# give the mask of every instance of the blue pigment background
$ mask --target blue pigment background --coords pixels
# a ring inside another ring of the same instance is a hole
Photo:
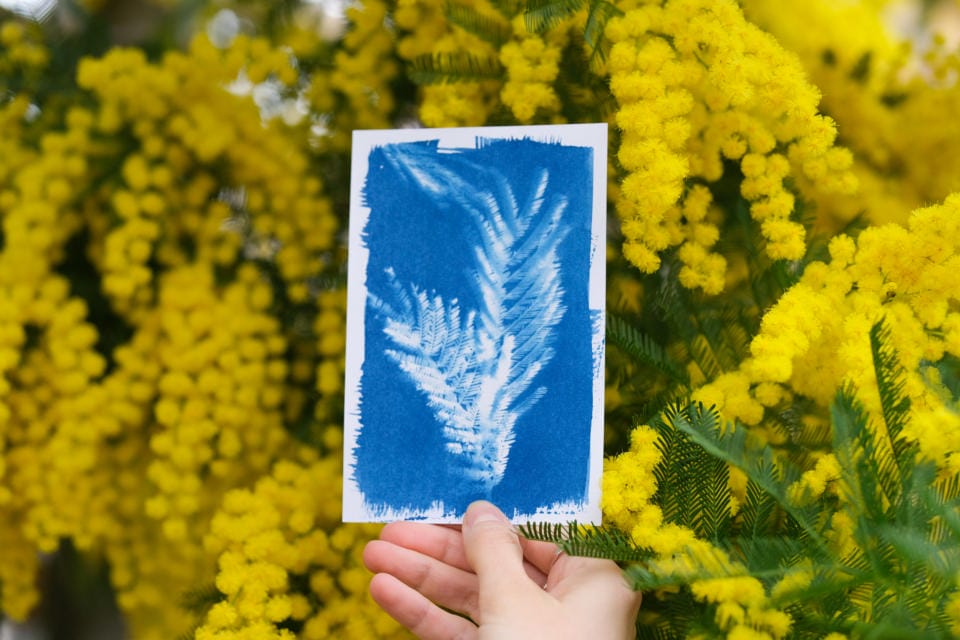
[[[569,201],[561,222],[570,229],[557,252],[566,313],[554,330],[556,355],[535,379],[534,386],[546,386],[547,392],[515,425],[515,439],[502,482],[487,496],[469,494],[458,476],[449,472],[441,429],[424,397],[384,351],[391,346],[383,332],[384,320],[367,302],[365,314],[365,357],[361,375],[360,430],[356,443],[354,477],[369,509],[420,510],[442,501],[446,512],[461,516],[472,499],[489,498],[508,513],[528,514],[561,501],[586,502],[593,393],[590,313],[588,305],[590,237],[593,182],[591,148],[524,140],[486,140],[477,147],[439,154],[435,142],[400,143],[434,152],[444,164],[483,191],[485,176],[477,165],[496,168],[507,177],[521,206],[529,200],[543,167],[550,172],[543,215],[553,199],[563,196]],[[372,292],[391,300],[384,269],[392,266],[400,283],[413,283],[448,300],[459,297],[463,310],[480,307],[470,273],[475,267],[473,248],[478,236],[470,216],[448,201],[437,201],[384,158],[383,146],[371,150],[363,197],[371,212],[362,237],[369,250],[366,287]]]

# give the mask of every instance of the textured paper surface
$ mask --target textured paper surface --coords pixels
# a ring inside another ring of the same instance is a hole
[[[606,176],[606,124],[548,126],[355,131],[351,180],[345,418],[344,521],[378,522],[404,519],[458,523],[471,500],[490,499],[516,521],[599,521],[599,482],[602,455]]]

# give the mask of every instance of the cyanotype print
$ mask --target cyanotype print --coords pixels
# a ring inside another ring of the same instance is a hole
[[[595,147],[529,137],[488,137],[482,131],[471,146],[442,146],[440,138],[370,144],[366,150],[366,170],[359,185],[361,216],[351,218],[364,259],[363,269],[351,270],[349,287],[363,287],[363,299],[351,290],[347,357],[361,361],[348,372],[347,419],[348,425],[346,478],[361,505],[345,505],[345,518],[368,520],[413,519],[458,520],[471,500],[487,498],[518,519],[531,519],[535,514],[581,516],[590,501],[592,431],[596,413],[596,378],[602,358],[602,337],[597,337],[603,307],[591,306],[591,259],[595,252]],[[352,340],[363,345],[362,354],[356,355]]]

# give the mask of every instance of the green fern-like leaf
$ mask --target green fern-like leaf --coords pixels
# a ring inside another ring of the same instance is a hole
[[[945,503],[949,501],[954,501],[960,498],[960,475],[954,475],[928,484],[927,487],[935,484],[938,493],[941,499],[941,503]]]
[[[675,640],[678,636],[675,625],[676,619],[665,616],[657,616],[656,624],[643,624],[642,621],[637,625],[636,632],[636,640]],[[644,598],[644,607],[650,607],[649,598]]]
[[[915,528],[901,527],[890,525],[881,525],[876,529],[880,539],[887,543],[899,557],[924,565],[927,571],[943,578],[948,582],[954,578],[955,567],[960,566],[960,549],[953,544],[945,545],[933,544],[922,531]]]
[[[776,500],[768,493],[764,491],[756,481],[749,479],[746,485],[745,498],[741,513],[740,528],[743,534],[752,538],[766,535],[772,531],[777,507]],[[775,482],[776,468],[767,460],[760,460],[755,471],[766,478],[771,482]]]
[[[596,58],[603,59],[604,55],[603,36],[606,22],[612,17],[623,13],[614,3],[603,0],[527,0],[524,14],[527,30],[536,33],[541,33],[555,26],[587,5],[587,14],[583,33],[584,41],[590,51],[590,61]]]
[[[892,454],[885,456],[876,449],[873,434],[868,426],[868,416],[850,387],[842,387],[837,393],[831,407],[831,415],[834,432],[834,447],[842,472],[848,498],[858,511],[864,512],[872,519],[879,522],[886,519],[885,504],[895,497],[886,495],[887,486],[893,484],[891,476],[893,472],[890,468]]]
[[[198,622],[190,629],[177,637],[177,640],[192,640],[199,625],[199,622],[212,606],[224,599],[224,595],[218,590],[214,584],[210,583],[189,589],[180,596],[179,603],[181,608],[194,615]]]
[[[699,515],[692,523],[694,531],[705,539],[717,541],[728,535],[731,521],[730,510],[729,468],[724,461],[716,459],[706,459],[702,467],[706,471],[699,476],[694,484],[696,491],[694,498],[695,508]]]
[[[872,439],[880,475],[879,480],[888,499],[896,506],[900,505],[903,492],[902,481],[910,477],[916,454],[916,445],[904,439],[901,434],[909,418],[911,403],[904,390],[905,373],[893,349],[889,346],[891,338],[889,328],[880,321],[872,327],[870,333],[871,348],[884,425],[886,434],[875,434]]]
[[[818,406],[808,398],[795,397],[782,406],[767,413],[768,418],[787,437],[787,441],[777,447],[800,466],[807,468],[815,461],[809,458],[814,453],[825,453],[832,452],[832,429],[828,421],[812,424],[805,421],[805,417],[818,412]]]
[[[524,13],[526,28],[533,33],[541,33],[572,15],[582,7],[587,0],[527,0]]]
[[[694,362],[705,375],[709,378],[713,378],[723,373],[724,369],[710,341],[704,335],[696,335],[689,344],[690,354]]]
[[[714,615],[710,607],[704,607],[694,599],[688,589],[670,590],[669,595],[655,592],[644,593],[644,599],[637,625],[637,640],[647,639],[654,640],[674,640],[689,636],[692,629],[701,627],[704,617]]]
[[[743,312],[737,305],[728,305],[722,308],[703,313],[699,319],[699,331],[706,340],[720,369],[725,371],[736,369],[748,354],[749,346],[753,333]]]
[[[423,85],[457,82],[487,80],[500,78],[503,72],[499,62],[492,58],[480,57],[465,53],[426,54],[419,56],[412,61],[408,74],[413,82]]]
[[[689,527],[693,519],[691,502],[678,493],[678,489],[687,486],[688,460],[692,447],[682,433],[671,426],[672,418],[670,409],[664,412],[667,418],[654,420],[654,425],[660,436],[656,442],[656,446],[661,455],[661,462],[653,470],[657,486],[655,500],[660,507],[665,521]]]
[[[960,402],[960,357],[953,355],[947,354],[933,366],[937,369],[940,382],[943,387],[949,395],[948,400],[955,403]]]
[[[841,471],[842,484],[846,500],[854,513],[862,514],[855,524],[853,534],[859,543],[859,550],[871,573],[879,578],[897,573],[899,561],[888,544],[879,544],[874,527],[890,520],[891,515],[885,511],[890,499],[885,494],[880,475],[889,472],[883,469],[886,459],[892,458],[892,452],[885,458],[880,458],[872,441],[872,433],[868,426],[868,416],[848,385],[839,389],[831,406],[831,420],[834,430],[834,448]],[[863,606],[874,606],[869,602],[863,602]]]
[[[611,314],[607,314],[606,335],[608,340],[638,360],[660,371],[676,382],[686,385],[689,381],[686,371],[668,355],[665,349],[648,335],[630,325],[624,318]]]
[[[790,571],[797,560],[805,556],[806,549],[803,542],[794,538],[773,536],[737,537],[725,540],[721,546],[732,558],[741,562],[753,576],[766,578],[781,577]]]
[[[651,553],[633,543],[629,536],[617,529],[609,527],[584,527],[573,522],[568,524],[530,523],[518,526],[521,535],[530,540],[546,541],[555,544],[566,553],[573,556],[611,559],[617,562],[639,562],[650,557]]]
[[[859,626],[863,633],[895,632],[905,628],[946,630],[949,626],[935,603],[943,601],[954,588],[954,581],[960,558],[955,531],[951,531],[950,518],[958,519],[956,505],[950,505],[936,489],[936,467],[931,463],[917,463],[917,450],[912,446],[901,447],[899,457],[895,459],[892,445],[882,440],[888,433],[879,428],[869,429],[867,414],[854,397],[851,388],[841,388],[831,408],[835,437],[835,449],[842,471],[847,502],[854,513],[860,514],[855,523],[854,534],[859,543],[857,557],[848,559],[848,565],[870,576],[873,589],[859,589],[848,595],[858,607],[872,611],[872,620]],[[896,415],[898,393],[890,362],[884,348],[882,330],[877,330],[873,343],[878,372],[878,384],[887,395],[884,421],[888,426],[904,419]]]
[[[691,529],[702,539],[718,540],[728,534],[730,525],[730,494],[728,482],[729,470],[725,462],[711,456],[681,432],[674,428],[672,423],[680,413],[675,405],[652,423],[660,435],[657,445],[661,452],[661,463],[654,469],[657,485],[656,501],[663,511],[665,520]],[[698,429],[714,429],[715,415],[705,411],[693,418]]]
[[[678,404],[683,405],[689,403],[689,390],[685,387],[671,387],[659,392],[656,392],[638,406],[635,416],[635,424],[646,424],[656,420],[658,416],[662,413],[664,407]]]
[[[205,613],[211,606],[221,601],[224,597],[213,583],[192,588],[182,594],[180,598],[180,605],[183,609],[192,613],[199,614]]]
[[[783,463],[775,462],[774,452],[767,445],[760,449],[748,448],[746,444],[746,430],[742,428],[734,428],[723,434],[716,428],[711,431],[698,429],[685,415],[678,415],[673,424],[694,442],[705,449],[709,454],[741,470],[763,491],[772,497],[793,520],[800,531],[822,550],[827,546],[816,525],[815,514],[794,505],[787,499],[785,489],[798,474],[792,469],[789,474],[784,474],[782,470]],[[701,406],[694,406],[692,412],[694,416],[708,412]],[[708,410],[714,416],[713,424],[717,426],[719,419],[714,410]]]
[[[960,491],[960,478],[955,477],[946,483],[942,483],[938,486],[932,486],[931,482],[916,492],[920,499],[929,511],[933,514],[935,526],[942,529],[941,536],[950,538],[955,545],[960,545],[960,499],[957,498]]]
[[[464,5],[448,3],[445,9],[445,14],[448,21],[494,46],[498,49],[511,38],[512,32],[509,25],[503,20],[481,14],[472,8]]]
[[[898,459],[903,456],[906,446],[900,435],[908,419],[911,402],[904,392],[904,373],[893,349],[889,347],[891,336],[889,328],[881,321],[871,326],[870,335],[871,350],[883,415],[891,442]]]
[[[590,4],[587,18],[584,29],[584,39],[590,51],[591,62],[597,59],[603,60],[605,57],[604,32],[607,21],[614,16],[622,15],[622,11],[615,5],[604,0],[593,0]]]

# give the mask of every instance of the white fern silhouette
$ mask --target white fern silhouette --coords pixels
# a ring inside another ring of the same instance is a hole
[[[466,212],[476,227],[478,241],[473,250],[475,283],[480,308],[463,310],[458,299],[447,300],[415,283],[399,283],[392,267],[386,270],[390,301],[369,291],[370,305],[384,316],[384,331],[394,346],[385,352],[417,387],[443,428],[445,444],[454,468],[487,493],[503,479],[517,422],[547,391],[533,382],[554,356],[554,329],[565,313],[557,249],[569,229],[559,224],[567,203],[563,197],[545,198],[550,176],[545,168],[538,173],[531,195],[520,206],[504,174],[488,167],[469,165],[472,181],[485,183],[482,190],[436,159],[435,150],[407,145],[393,145],[383,148],[392,164],[433,198]]]

